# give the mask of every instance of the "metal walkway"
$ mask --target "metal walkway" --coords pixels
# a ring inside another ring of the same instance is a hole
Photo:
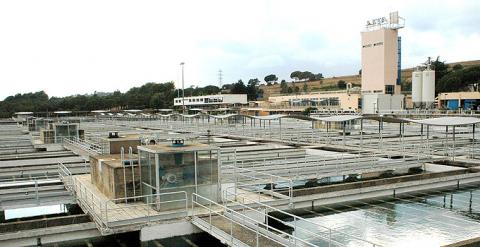
[[[253,200],[243,203],[226,199],[223,205],[215,202],[209,199],[194,193],[192,196],[192,215],[191,222],[196,226],[228,245],[241,247],[248,246],[321,246],[345,246],[352,243],[357,244],[354,246],[381,246],[376,244],[355,236],[329,228],[304,218],[286,212],[273,207]],[[272,213],[285,215],[281,219],[269,213]]]

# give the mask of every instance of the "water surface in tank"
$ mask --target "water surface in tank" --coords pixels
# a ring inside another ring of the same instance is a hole
[[[393,246],[397,247],[404,246],[440,246],[480,236],[480,188],[471,188],[429,195],[425,193],[395,200],[378,200],[353,206],[345,206],[341,209],[329,207],[317,207],[312,210],[304,210],[305,215],[301,215],[312,221],[331,228],[378,244],[382,246]],[[332,237],[347,246],[373,246],[332,232]],[[329,246],[327,242],[318,237],[299,231],[297,233],[299,237],[307,238],[320,246]],[[306,222],[296,222],[302,226],[311,229],[313,225]],[[318,228],[312,230],[319,233],[323,230]]]

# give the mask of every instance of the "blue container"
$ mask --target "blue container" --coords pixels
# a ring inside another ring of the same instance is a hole
[[[464,109],[467,110],[472,109],[474,108],[476,104],[476,100],[474,99],[467,99],[465,100],[464,101]]]
[[[457,110],[459,107],[458,100],[448,100],[447,103],[447,109],[452,110]]]

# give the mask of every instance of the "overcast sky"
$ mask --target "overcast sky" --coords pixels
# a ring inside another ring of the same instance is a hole
[[[406,19],[406,27],[399,32],[402,37],[403,67],[410,67],[422,62],[429,56],[435,57],[439,55],[448,62],[480,59],[480,1],[404,1],[301,1],[258,0],[226,1],[193,0],[189,1],[107,1],[95,0],[70,1],[6,0],[0,2],[0,99],[13,94],[44,90],[51,96],[60,96],[118,90],[124,91],[147,82],[176,81],[180,87],[180,62],[185,61],[185,86],[218,84],[218,70],[222,68],[225,83],[257,77],[261,80],[269,73],[274,73],[281,79],[288,79],[290,72],[297,70],[307,70],[327,76],[336,76],[357,73],[360,68],[360,34],[367,20],[378,17],[387,16],[389,12],[396,10]]]

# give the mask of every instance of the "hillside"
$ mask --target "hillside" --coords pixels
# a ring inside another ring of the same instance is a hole
[[[291,87],[297,86],[301,89],[303,89],[304,83],[306,83],[309,92],[323,91],[338,90],[337,83],[340,79],[347,83],[351,83],[355,86],[356,85],[361,86],[361,75],[345,75],[347,76],[342,76],[325,78],[321,80],[305,82],[299,82],[291,83],[293,82],[288,82],[288,86]],[[268,99],[269,96],[274,96],[281,95],[281,91],[280,84],[274,84],[270,86],[264,85],[259,86],[263,91],[263,99]],[[411,82],[411,75],[414,68],[408,68],[402,70],[402,88],[410,88]],[[480,60],[474,60],[470,61],[466,61],[450,63],[446,63],[451,68],[456,65],[459,64],[466,68],[480,65]]]

